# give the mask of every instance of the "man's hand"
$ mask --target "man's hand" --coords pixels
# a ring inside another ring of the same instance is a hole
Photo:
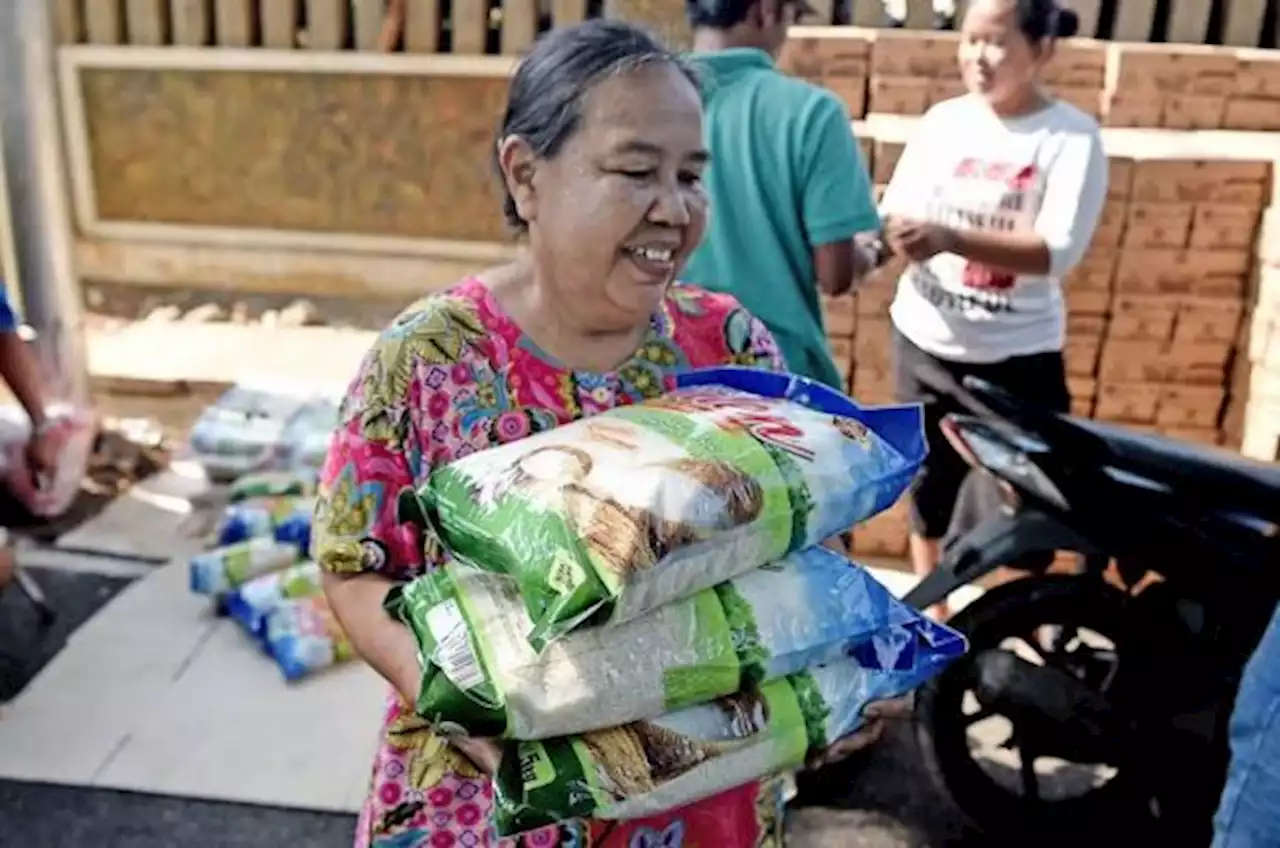
[[[806,765],[811,769],[817,769],[836,763],[877,742],[883,735],[888,721],[907,719],[911,714],[913,706],[913,698],[908,696],[903,698],[885,701],[872,702],[863,709],[863,716],[867,722],[854,733],[837,741],[824,751],[811,757]]]
[[[886,241],[894,252],[916,262],[924,261],[940,253],[953,251],[956,239],[954,231],[947,227],[932,223],[901,218],[890,218],[886,220],[884,232]]]
[[[47,422],[42,425],[34,426],[25,448],[25,458],[33,486],[38,490],[44,488],[44,483],[55,470],[57,465],[58,446],[52,432],[52,429]]]

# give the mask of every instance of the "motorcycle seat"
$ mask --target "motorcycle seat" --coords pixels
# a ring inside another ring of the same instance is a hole
[[[1250,459],[1219,448],[1191,444],[1167,437],[1135,431],[1121,426],[1090,420],[1071,418],[1074,424],[1106,442],[1119,467],[1169,484],[1180,483],[1195,487],[1203,494],[1224,506],[1232,506],[1269,519],[1280,513],[1280,463],[1266,463]]]

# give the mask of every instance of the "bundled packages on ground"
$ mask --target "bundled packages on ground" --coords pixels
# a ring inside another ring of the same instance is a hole
[[[862,409],[846,397],[800,378],[737,367],[689,373],[673,393],[465,457],[434,471],[419,490],[401,495],[400,515],[438,537],[451,557],[446,566],[392,592],[387,609],[410,627],[419,642],[425,671],[416,709],[443,731],[509,739],[496,786],[499,831],[506,835],[573,816],[630,818],[680,806],[804,762],[805,754],[855,730],[867,702],[908,693],[965,649],[962,637],[906,608],[864,571],[821,544],[894,504],[916,471],[925,451],[918,406]]]
[[[218,610],[234,619],[258,647],[276,662],[286,680],[295,680],[351,658],[352,650],[322,595],[319,566],[308,560],[316,474],[306,470],[295,472],[266,472],[242,476],[231,485],[230,503],[218,524],[211,549],[192,558],[189,564],[190,588],[194,593],[210,597]]]

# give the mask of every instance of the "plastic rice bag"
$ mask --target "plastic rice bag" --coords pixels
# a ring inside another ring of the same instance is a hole
[[[281,670],[286,680],[294,681],[353,658],[355,653],[329,608],[324,595],[317,595],[280,601],[268,614],[266,622],[266,635],[268,651]]]
[[[286,387],[239,384],[230,388],[213,404],[204,410],[193,426],[188,437],[189,448],[211,477],[221,479],[232,478],[247,473],[277,467],[286,428],[291,420],[301,412],[308,400],[307,394],[290,390]]]
[[[225,600],[225,608],[228,615],[239,623],[249,635],[260,643],[263,649],[267,649],[267,617],[281,602],[292,599],[312,597],[321,593],[321,570],[316,563],[308,561],[274,572],[254,578],[230,593]]]
[[[620,625],[575,630],[539,654],[524,637],[530,621],[512,579],[453,562],[392,592],[387,607],[414,631],[424,661],[424,678],[415,710],[438,725],[454,725],[473,736],[539,739],[616,726],[728,695],[750,685],[844,657],[862,643],[916,626],[921,616],[898,601],[864,569],[818,545]]]
[[[311,526],[315,503],[315,498],[282,497],[278,498],[258,498],[230,505],[224,512],[216,534],[216,545],[224,546],[254,538],[267,537],[293,544],[305,555],[309,551]]]
[[[549,740],[509,742],[495,779],[495,819],[500,837],[573,818],[631,819],[657,815],[775,773],[801,766],[809,752],[817,752],[860,728],[863,710],[868,703],[905,695],[937,673],[963,648],[963,638],[944,627],[921,619],[914,641],[960,646],[960,650],[938,650],[918,655],[913,662],[890,662],[869,668],[860,656],[765,683],[759,689],[616,728]]]
[[[17,407],[5,407],[3,413],[3,454],[4,480],[10,491],[33,515],[43,518],[53,518],[65,513],[79,495],[98,431],[98,421],[92,413],[63,404],[48,406],[45,413],[50,420],[50,436],[58,446],[56,466],[38,487],[31,474],[26,455],[26,447],[30,434],[30,423],[25,412]]]
[[[305,404],[289,422],[282,434],[281,462],[286,469],[319,471],[325,460],[334,431],[338,424],[339,402],[333,399],[317,399]]]
[[[233,482],[228,493],[228,500],[234,504],[250,499],[296,497],[310,497],[315,495],[318,481],[318,474],[313,470],[302,469],[290,471],[261,472],[243,475]]]
[[[537,650],[579,625],[624,622],[835,535],[891,506],[912,479],[925,453],[920,406],[863,409],[841,394],[804,378],[743,368],[725,368],[686,373],[674,393],[649,402],[615,410],[467,456],[435,470],[417,493],[406,490],[399,500],[400,516],[432,530],[456,558],[515,577],[534,624],[528,637]]]
[[[296,545],[266,537],[261,537],[214,549],[191,558],[189,565],[190,588],[193,593],[214,596],[225,594],[254,578],[289,566],[299,561],[301,555]]]

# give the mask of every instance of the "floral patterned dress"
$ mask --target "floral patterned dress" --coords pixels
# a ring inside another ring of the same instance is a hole
[[[395,502],[401,489],[423,482],[430,470],[462,456],[670,390],[676,374],[687,368],[732,364],[781,368],[781,359],[770,333],[731,297],[688,286],[672,286],[637,352],[613,373],[585,373],[564,368],[525,336],[479,280],[468,279],[448,292],[424,298],[407,309],[378,337],[350,387],[324,469],[315,519],[313,554],[323,568],[338,573],[378,572],[398,581],[410,579],[438,562],[437,548],[395,520]],[[443,741],[393,693],[387,701],[381,745],[372,768],[371,792],[361,812],[355,844],[360,848],[450,848],[454,846],[599,846],[623,848],[742,848],[781,845],[781,794],[777,781],[751,784],[654,819],[620,822],[571,822],[499,842],[491,828],[492,786],[462,755]]]

